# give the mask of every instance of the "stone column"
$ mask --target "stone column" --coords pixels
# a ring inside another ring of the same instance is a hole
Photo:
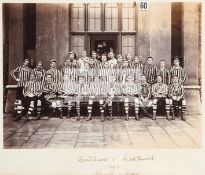
[[[54,58],[56,59],[59,67],[62,67],[66,55],[68,54],[69,50],[69,21],[68,16],[69,18],[68,4],[37,4],[36,7],[36,60],[42,60],[45,68],[47,69],[49,68],[50,60]]]
[[[154,59],[154,64],[159,65],[159,61],[165,58],[167,67],[170,67],[171,63],[171,3],[167,2],[165,3],[150,3],[149,9],[150,17],[150,29],[149,27],[150,33],[150,54]]]
[[[200,39],[199,41],[200,33],[200,3],[184,3],[184,9],[183,28],[184,50],[184,67],[188,77],[188,80],[186,84],[188,86],[185,92],[185,97],[187,100],[188,112],[191,111],[191,114],[196,113],[198,114],[201,110],[201,106],[200,95],[199,90],[196,85],[198,85],[200,76],[199,77],[200,58],[201,60],[200,50],[199,45],[200,47]]]
[[[184,66],[186,70],[188,76],[188,80],[187,85],[198,85],[199,77],[198,75],[199,63],[200,56],[199,51],[199,29],[200,25],[199,20],[199,10],[200,4],[198,3],[184,3],[184,17],[183,21],[184,39]]]
[[[9,27],[9,72],[22,64],[23,58],[23,4],[9,4],[9,19],[8,23]],[[9,84],[16,84],[16,83],[9,74],[8,80],[9,78]]]

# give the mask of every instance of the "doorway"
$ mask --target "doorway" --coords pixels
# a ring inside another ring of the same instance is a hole
[[[98,55],[102,55],[103,53],[107,54],[108,52],[112,50],[115,53],[119,52],[118,51],[118,35],[116,34],[94,34],[90,35],[91,40],[89,41],[91,41],[90,46],[90,55],[92,51],[96,51]]]

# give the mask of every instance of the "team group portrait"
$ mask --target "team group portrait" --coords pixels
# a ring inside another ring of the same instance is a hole
[[[4,105],[4,148],[55,148],[59,147],[72,148],[84,147],[111,148],[115,147],[138,148],[173,148],[186,147],[191,148],[200,147],[201,143],[200,137],[201,133],[201,42],[200,36],[201,28],[201,4],[180,2],[172,3],[149,3],[149,8],[143,4],[137,3],[106,3],[32,4],[3,4],[3,59],[4,75],[3,79]]]

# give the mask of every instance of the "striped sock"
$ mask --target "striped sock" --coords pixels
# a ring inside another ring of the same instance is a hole
[[[129,109],[129,105],[127,101],[124,102],[125,111],[126,115],[128,115]]]
[[[70,100],[68,103],[68,115],[69,115],[72,108],[72,105]]]
[[[182,104],[182,113],[184,114],[186,110],[186,104]]]
[[[80,103],[76,103],[76,107],[77,115],[80,116]]]
[[[139,111],[139,104],[135,104],[135,115],[137,115],[138,117]]]
[[[37,102],[37,114],[40,114],[41,112],[41,101],[39,99]]]
[[[92,104],[88,104],[87,111],[88,109],[88,114],[91,115],[92,111]]]

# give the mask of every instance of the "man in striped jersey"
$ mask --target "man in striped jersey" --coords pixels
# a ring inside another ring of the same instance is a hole
[[[129,67],[132,67],[133,65],[133,61],[132,54],[131,53],[127,53],[125,59],[126,57],[127,62],[128,60]]]
[[[107,95],[108,96],[106,101],[104,105],[102,106],[106,107],[104,106],[108,106],[109,114],[109,120],[112,120],[113,118],[112,113],[112,109],[113,101],[115,98],[115,96],[121,96],[122,94],[122,88],[120,83],[116,82],[116,77],[114,75],[110,75],[109,80],[108,90]]]
[[[72,75],[70,77],[72,81],[78,81],[79,70],[79,66],[77,62],[77,60],[73,60],[71,64],[71,69],[70,67],[71,71],[70,69],[71,73],[70,75]]]
[[[101,57],[101,67],[103,67],[105,63],[108,63],[108,66],[109,64],[107,60],[107,58],[106,54],[102,54]]]
[[[125,120],[129,120],[129,113],[128,115],[129,109],[129,102],[134,102],[135,104],[135,119],[138,120],[139,120],[138,113],[138,100],[139,102],[138,97],[139,91],[140,89],[139,84],[135,83],[134,81],[134,77],[132,75],[128,75],[127,77],[127,81],[122,87],[123,92],[125,96],[126,96],[124,100],[124,104],[126,116]]]
[[[123,65],[123,58],[121,54],[118,54],[117,57],[117,63],[114,67],[115,74],[118,82],[119,80],[120,82],[120,76],[119,76],[121,72],[121,69]]]
[[[119,76],[118,74],[119,78],[119,81],[123,83],[125,83],[126,77],[129,75],[133,75],[133,73],[134,73],[132,68],[130,66],[127,60],[125,59],[124,58],[123,63],[120,70],[119,71]]]
[[[96,75],[95,77],[94,75],[94,80],[91,84],[90,88],[91,94],[90,101],[92,105],[93,103],[93,101],[96,100],[99,102],[100,106],[101,117],[101,121],[104,122],[104,110],[103,106],[104,102],[104,98],[103,97],[105,96],[108,89],[108,84],[106,82],[100,81],[100,79],[98,75]]]
[[[156,82],[157,68],[157,67],[153,65],[153,59],[150,55],[148,58],[147,56],[147,63],[144,68],[143,73],[146,77],[147,78],[147,82],[151,85],[155,83]]]
[[[81,120],[80,119],[80,106],[81,102],[88,100],[87,108],[88,112],[88,116],[86,120],[87,121],[91,120],[92,104],[90,100],[89,102],[90,90],[90,86],[88,80],[87,83],[84,76],[79,76],[79,81],[76,85],[75,95],[76,93],[77,95],[76,107],[77,113],[77,121]]]
[[[186,100],[184,98],[184,89],[182,84],[181,84],[179,79],[178,76],[174,76],[172,79],[172,84],[171,84],[169,89],[168,96],[172,99],[170,99],[172,115],[172,118],[174,121],[175,117],[175,111],[176,111],[177,116],[180,111],[181,115],[181,119],[184,121],[186,121],[186,119],[184,115],[186,108]]]
[[[72,62],[75,58],[75,55],[73,51],[70,51],[68,56],[65,61],[66,63],[67,61],[68,66],[70,66]]]
[[[140,78],[143,73],[143,69],[144,67],[142,63],[141,62],[140,58],[137,56],[135,56],[133,62],[134,76],[136,82],[139,82],[140,80]]]
[[[59,91],[62,95],[61,97],[67,99],[63,101],[66,101],[67,105],[68,112],[67,117],[68,118],[70,118],[70,113],[72,106],[72,96],[73,98],[76,94],[75,93],[75,88],[76,82],[70,79],[70,76],[68,74],[64,74],[63,79],[63,85],[62,89],[63,87],[62,91],[60,88]]]
[[[175,75],[176,76],[179,78],[180,84],[181,82],[184,86],[185,82],[186,84],[187,76],[184,69],[180,66],[180,62],[178,57],[175,57],[174,62],[174,64],[170,71],[171,77],[172,79]]]
[[[41,82],[42,85],[42,81],[43,82],[45,77],[46,71],[47,70],[43,69],[43,66],[42,61],[38,61],[36,68],[35,67],[34,71],[36,78],[36,80]]]
[[[61,85],[57,84],[56,83],[52,81],[52,75],[48,73],[46,74],[45,83],[44,81],[42,90],[44,99],[43,104],[44,108],[50,106],[51,103],[51,115],[48,117],[52,117],[59,116],[57,117],[62,118],[62,111],[61,104],[59,100],[56,100],[58,93],[59,89],[61,89]]]
[[[165,68],[165,60],[160,60],[159,70],[158,68],[157,73],[157,75],[161,75],[162,79],[162,83],[164,83],[168,85],[170,84],[170,74],[169,70]]]
[[[97,58],[97,53],[94,51],[92,51],[92,55],[90,59],[89,58],[89,63],[92,68],[100,68],[101,63]]]
[[[16,99],[15,104],[15,111],[16,111],[14,116],[14,120],[17,121],[21,119],[21,113],[23,109],[22,103],[23,93],[23,89],[25,85],[25,83],[29,80],[31,69],[29,67],[29,60],[27,59],[25,59],[22,66],[17,67],[16,69],[12,70],[10,74],[11,74],[12,78],[17,81]]]
[[[78,63],[80,69],[84,69],[84,64],[85,62],[89,62],[89,57],[87,57],[87,52],[85,50],[81,52],[81,58],[79,58]]]
[[[113,68],[117,63],[117,61],[115,57],[114,58],[114,54],[113,51],[110,51],[109,53],[110,59],[108,61],[110,67]]]
[[[104,62],[106,63],[102,64],[102,66],[100,70],[99,69],[99,74],[101,78],[102,81],[109,82],[109,78],[112,73],[113,71],[114,73],[114,70],[110,68],[109,63],[108,62]]]
[[[157,75],[157,83],[156,83],[153,85],[152,86],[153,103],[153,120],[157,119],[156,118],[157,104],[158,106],[160,102],[161,102],[165,103],[166,113],[167,119],[170,120],[170,115],[169,117],[170,109],[170,101],[167,97],[168,93],[168,86],[164,83],[162,83],[162,77],[159,75]]]
[[[140,83],[141,85],[139,89],[140,89],[139,94],[139,99],[138,97],[135,101],[135,113],[138,117],[139,113],[139,107],[141,106],[144,112],[147,113],[147,109],[148,107],[152,107],[151,92],[151,85],[147,83],[146,76],[142,74],[140,78]]]
[[[62,76],[61,71],[57,69],[56,60],[52,59],[50,62],[50,68],[47,72],[47,74],[50,74],[52,78],[52,80],[55,84],[57,89],[57,86],[62,85]]]
[[[37,110],[38,118],[36,119],[40,119],[41,111],[41,101],[40,97],[42,93],[42,88],[40,81],[37,81],[34,73],[31,73],[30,76],[30,80],[27,82],[26,83],[23,89],[23,96],[24,94],[23,102],[25,109],[26,114],[27,112],[25,119],[26,117],[26,122],[29,121],[29,117],[34,113],[34,104],[37,103]]]

